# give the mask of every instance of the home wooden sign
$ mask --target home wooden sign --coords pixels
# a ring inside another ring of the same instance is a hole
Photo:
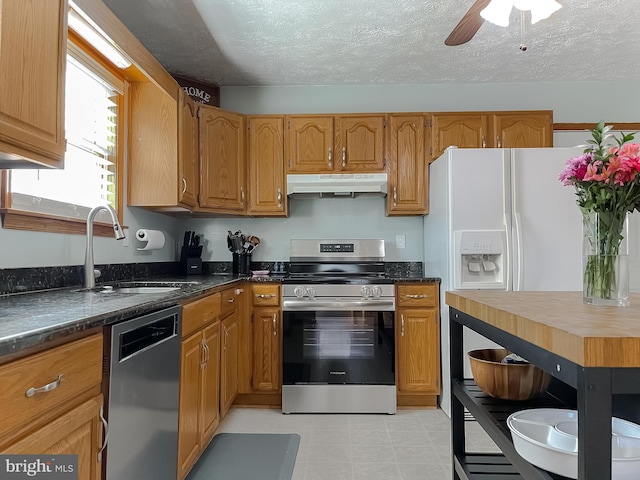
[[[220,105],[220,95],[218,86],[210,85],[199,82],[186,78],[174,75],[175,79],[181,87],[195,102],[207,105],[219,107]]]

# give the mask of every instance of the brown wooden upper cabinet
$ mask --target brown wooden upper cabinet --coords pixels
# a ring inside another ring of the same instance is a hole
[[[492,115],[492,129],[495,139],[495,146],[498,148],[518,148],[549,147],[553,147],[553,115],[552,111],[543,111],[539,112],[506,112]]]
[[[0,163],[4,163],[7,167],[36,168],[48,167],[63,168],[66,142],[64,132],[64,100],[67,42],[67,0],[53,0],[34,3],[21,0],[1,0],[0,5]]]
[[[284,116],[258,115],[247,117],[248,173],[248,187],[249,193],[247,214],[254,216],[288,216],[288,204],[286,194],[286,186],[284,168]]]
[[[385,115],[361,115],[356,114],[339,116],[323,115],[286,115],[285,148],[287,159],[287,173],[303,173],[380,172],[384,171],[384,137]]]
[[[425,156],[425,145],[428,141],[427,116],[420,114],[389,114],[388,119],[388,139],[387,146],[389,162],[388,167],[387,215],[423,215],[428,213],[428,163]]]
[[[199,145],[197,107],[194,101],[180,88],[179,93],[178,144],[179,142],[178,160],[179,180],[181,184],[178,195],[178,203],[194,209],[198,207],[198,198],[200,177],[199,166]]]
[[[175,99],[153,83],[131,83],[129,88],[130,106],[128,179],[128,205],[148,207],[156,209],[182,209],[179,192],[183,191],[183,183],[178,172],[178,105]]]
[[[460,113],[439,113],[433,114],[431,119],[432,139],[431,156],[434,160],[444,153],[444,150],[450,146],[455,146],[459,148],[485,148],[489,146],[487,142],[490,141],[489,128],[489,119],[487,115],[481,112],[464,112]]]
[[[459,148],[518,148],[553,147],[553,111],[541,110],[539,111],[479,112],[433,113],[431,123],[432,141],[430,151],[431,159],[434,160],[444,153],[444,150],[450,146],[455,146]]]
[[[246,211],[245,150],[245,119],[243,115],[220,109],[216,107],[200,106],[199,111],[201,165],[200,204],[201,209],[211,209],[221,213],[231,213],[242,214]]]

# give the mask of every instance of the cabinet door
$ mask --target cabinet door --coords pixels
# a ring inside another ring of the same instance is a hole
[[[201,432],[201,442],[202,448],[206,448],[210,440],[212,439],[220,420],[219,396],[220,372],[220,322],[216,321],[211,325],[205,328],[202,333],[202,337],[204,352],[204,365],[201,378],[202,385],[201,390],[201,409],[202,415],[200,424]]]
[[[336,139],[336,157],[335,162],[336,170],[347,172],[383,172],[385,167],[384,162],[384,139],[385,117],[381,115],[370,115],[366,116],[343,116],[337,118]]]
[[[21,166],[28,166],[33,161],[33,168],[44,166],[63,168],[65,147],[64,122],[64,95],[67,43],[67,0],[52,0],[35,2],[22,0],[2,0],[0,4],[0,158],[21,157],[27,159]]]
[[[178,170],[177,166],[178,146],[178,105],[174,98],[152,83],[132,83],[129,88],[130,108],[129,152],[128,169],[128,205],[137,206],[158,207],[163,206],[176,207],[178,199]]]
[[[202,334],[199,332],[183,340],[181,348],[181,367],[179,413],[178,458],[178,478],[184,478],[187,474],[199,456],[202,446],[200,442],[200,428],[201,378],[204,367],[204,351],[202,347]]]
[[[483,113],[464,113],[458,113],[444,114],[438,113],[432,115],[432,140],[431,157],[434,160],[443,154],[445,149],[451,146],[455,146],[459,148],[484,148],[490,146],[488,116]]]
[[[254,116],[247,118],[248,145],[249,197],[247,213],[251,215],[272,216],[287,216],[287,205],[285,188],[284,159],[284,116]]]
[[[199,119],[201,155],[200,159],[201,167],[200,207],[211,209],[220,212],[244,213],[246,196],[245,189],[244,118],[241,114],[223,111],[214,107],[200,106],[198,110]]]
[[[178,201],[181,205],[193,208],[197,207],[197,198],[199,190],[199,153],[197,108],[195,102],[182,90],[180,90],[179,105],[179,126],[178,177],[179,186]]]
[[[287,173],[330,173],[335,171],[334,150],[334,116],[315,116],[291,115],[286,117],[287,125],[285,140],[286,151],[288,156],[287,163]]]
[[[553,120],[551,111],[541,111],[539,112],[519,112],[499,113],[493,114],[493,130],[495,138],[495,146],[499,148],[518,148],[553,147]]]
[[[78,478],[84,480],[99,480],[101,476],[101,458],[100,447],[103,442],[103,425],[101,420],[102,394],[85,402],[19,441],[3,449],[2,454],[50,454],[54,455],[69,454],[78,455]]]
[[[427,205],[428,170],[424,155],[425,139],[425,118],[420,115],[389,115],[389,163],[388,167],[389,177],[387,200],[387,215],[422,215],[428,212]]]
[[[396,333],[398,353],[397,382],[399,392],[422,393],[438,394],[440,390],[439,385],[439,333],[438,318],[435,309],[399,309],[396,321]]]
[[[221,417],[224,417],[232,404],[238,391],[238,344],[239,340],[238,331],[238,315],[237,311],[230,316],[224,319],[222,323],[222,331],[221,340],[222,344],[221,355]]]
[[[274,393],[280,391],[280,381],[281,335],[281,318],[280,310],[275,308],[255,308],[253,314],[254,344],[253,361],[253,390],[256,392],[270,392]]]

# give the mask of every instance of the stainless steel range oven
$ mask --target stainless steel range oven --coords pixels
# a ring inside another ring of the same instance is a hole
[[[384,240],[291,240],[290,273],[283,286],[283,370],[282,409],[284,413],[396,413],[394,329],[395,298],[393,281],[384,276]]]

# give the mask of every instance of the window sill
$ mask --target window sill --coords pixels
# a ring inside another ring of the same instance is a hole
[[[0,213],[2,217],[2,228],[6,229],[67,234],[75,234],[86,235],[86,219],[82,219],[52,216],[39,213],[9,209],[0,209]],[[98,222],[94,223],[94,236],[107,237],[113,237],[114,234],[112,225]],[[123,225],[123,229],[129,229]]]

